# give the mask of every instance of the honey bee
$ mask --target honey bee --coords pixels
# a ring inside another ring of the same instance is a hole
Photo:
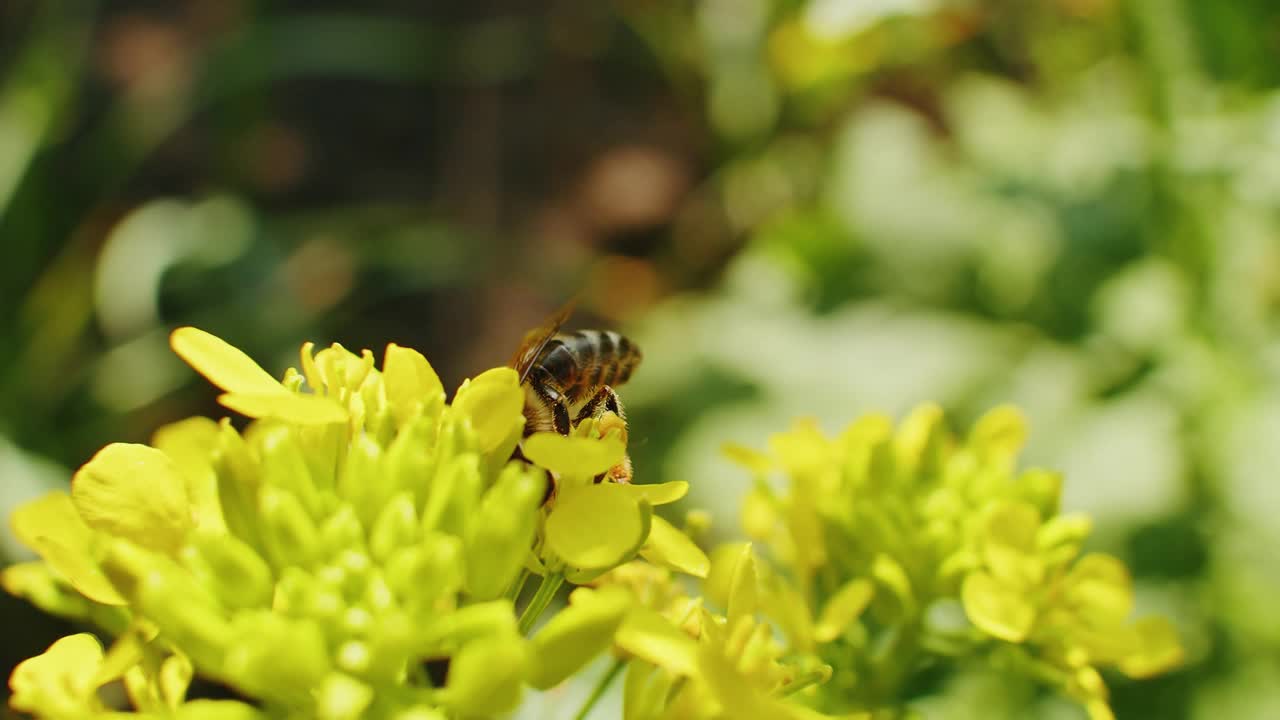
[[[526,395],[524,410],[526,421],[524,437],[540,431],[554,431],[567,436],[574,426],[589,418],[599,419],[605,431],[618,426],[626,439],[625,413],[614,387],[627,381],[642,358],[639,348],[626,337],[614,331],[588,330],[561,332],[560,328],[572,313],[572,301],[556,313],[542,326],[528,332],[510,364],[517,372]],[[604,474],[610,481],[629,483],[633,474],[630,458],[625,456],[623,461]]]

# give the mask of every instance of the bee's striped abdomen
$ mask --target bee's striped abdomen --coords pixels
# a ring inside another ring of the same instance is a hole
[[[605,385],[613,386],[625,383],[642,357],[638,348],[624,336],[613,331],[582,330],[557,334],[545,347],[535,363],[536,374],[553,379],[558,389],[570,403],[576,401],[589,391]]]

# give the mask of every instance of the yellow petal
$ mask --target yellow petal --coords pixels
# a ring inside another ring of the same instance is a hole
[[[941,407],[935,404],[925,404],[914,409],[901,423],[895,437],[895,445],[896,455],[901,467],[910,473],[914,473],[922,467],[927,467],[934,458],[934,454],[943,444],[947,435],[944,425],[944,412]]]
[[[782,467],[793,476],[803,476],[817,473],[831,465],[832,444],[821,432],[813,420],[802,420],[795,423],[792,429],[786,432],[773,435],[769,440],[770,449]]]
[[[982,547],[983,557],[993,576],[1003,583],[1018,587],[1029,588],[1039,584],[1044,574],[1043,563],[1040,558],[1037,537],[1041,522],[1038,510],[1027,502],[1002,502],[989,510],[985,524],[985,535]]]
[[[87,622],[92,604],[84,596],[58,577],[49,563],[41,561],[32,561],[10,565],[0,570],[0,587],[10,594],[26,600],[45,612],[59,617]]]
[[[532,435],[524,440],[522,449],[526,457],[533,462],[564,477],[590,478],[607,471],[622,460],[625,455],[625,445],[617,435],[610,435],[598,440],[572,436],[564,436],[551,432],[541,432]]]
[[[758,540],[765,540],[771,538],[778,525],[779,519],[774,500],[762,491],[757,489],[751,491],[743,498],[741,512],[741,524],[748,537]]]
[[[654,515],[649,535],[641,552],[641,556],[657,564],[704,579],[708,572],[710,563],[708,557],[689,537],[662,518]]]
[[[126,601],[115,589],[92,557],[93,533],[77,511],[70,496],[62,492],[52,492],[22,505],[14,510],[11,517],[12,526],[17,537],[34,550],[60,575],[84,596],[101,603],[112,605],[123,605]]]
[[[213,459],[218,446],[220,432],[217,423],[205,417],[193,417],[160,427],[153,435],[151,445],[171,458],[178,467],[186,480],[188,497],[192,505],[192,515],[197,526],[208,531],[220,531],[226,529],[218,498],[217,481],[212,465]]]
[[[814,629],[814,638],[820,642],[829,642],[840,636],[850,624],[860,616],[870,602],[874,594],[874,584],[865,578],[858,578],[848,582],[829,598],[824,605],[818,622]]]
[[[1027,421],[1022,412],[1012,405],[1003,405],[992,409],[983,415],[973,427],[970,433],[969,440],[971,446],[991,458],[1006,463],[1011,462],[1024,445],[1027,434]]]
[[[657,612],[643,607],[636,607],[629,614],[617,631],[615,642],[621,648],[634,655],[680,676],[692,676],[698,671],[698,645],[694,640]]]
[[[973,624],[993,637],[1017,643],[1026,640],[1035,620],[1035,609],[1026,597],[1001,585],[991,576],[981,571],[967,576],[962,586],[961,596],[966,613]]]
[[[387,346],[382,371],[388,402],[399,421],[404,422],[416,404],[444,401],[444,389],[438,375],[424,356],[415,350],[393,344]]]
[[[1185,652],[1174,628],[1168,620],[1158,617],[1140,619],[1135,628],[1139,641],[1139,651],[1120,662],[1120,669],[1127,675],[1134,678],[1146,678],[1168,671],[1181,665],[1185,658]]]
[[[258,395],[287,392],[281,384],[242,351],[211,334],[193,327],[181,327],[172,332],[170,343],[173,350],[194,369],[216,386],[229,393]]]
[[[520,680],[524,673],[527,660],[527,646],[520,637],[492,636],[467,643],[452,659],[446,685],[439,693],[447,706],[459,715],[470,717],[489,717],[507,712],[518,704],[521,691]]]
[[[113,443],[100,451],[73,476],[71,496],[77,511],[91,529],[130,540],[141,546],[172,554],[180,547],[193,525],[185,483],[174,464],[164,453],[145,445]]]
[[[79,717],[88,716],[93,703],[94,679],[103,657],[102,647],[92,634],[82,633],[62,638],[54,643],[42,654],[24,661],[15,668],[10,679],[11,695],[10,704],[14,709],[48,717]]]
[[[226,393],[217,398],[220,404],[247,417],[254,418],[274,418],[301,425],[321,425],[348,421],[348,411],[329,397],[293,393],[281,388],[283,392],[254,394],[240,393]]]
[[[584,587],[574,591],[569,607],[560,612],[538,631],[532,640],[532,646],[535,651],[535,661],[529,665],[527,681],[535,688],[545,690],[557,685],[585,666],[592,658],[612,645],[614,633],[635,599],[629,592],[621,588],[613,587],[595,591]]]
[[[314,360],[323,385],[323,394],[319,388],[314,388],[319,395],[335,396],[345,390],[354,394],[361,386],[373,368],[374,362],[371,351],[364,350],[361,355],[356,355],[337,343],[316,353]]]
[[[709,556],[709,569],[706,579],[702,584],[703,594],[710,603],[720,607],[726,607],[729,599],[736,567],[743,552],[749,551],[750,543],[727,543],[714,547]]]
[[[504,442],[513,432],[518,432],[524,423],[523,410],[525,396],[514,370],[510,368],[496,368],[487,371],[466,383],[457,391],[452,406],[454,411],[469,419],[476,434],[477,444],[482,452],[491,452]]]
[[[1092,553],[1083,557],[1073,566],[1066,579],[1066,595],[1076,612],[1090,624],[1096,626],[1122,623],[1132,611],[1134,601],[1131,578],[1125,565],[1115,557],[1100,553]]]
[[[875,557],[872,563],[871,572],[872,577],[882,585],[890,589],[897,598],[905,612],[911,613],[915,605],[914,589],[910,577],[901,563],[890,555],[882,553]]]
[[[750,543],[746,543],[742,547],[735,563],[730,583],[726,614],[730,628],[740,618],[753,616],[757,609],[758,598],[759,594],[753,549]]]
[[[545,536],[548,547],[573,567],[588,569],[608,568],[620,563],[644,541],[648,526],[646,513],[619,485],[607,483],[562,489],[545,523]]]
[[[721,453],[732,462],[756,474],[766,474],[773,468],[773,462],[768,455],[754,449],[734,443],[727,443],[721,446]]]
[[[688,493],[689,483],[682,481],[674,481],[660,484],[625,484],[621,486],[626,493],[638,501],[643,499],[653,506],[669,504],[681,499]]]
[[[170,656],[163,661],[160,671],[159,682],[161,697],[170,708],[175,708],[182,702],[185,697],[193,675],[193,668],[189,659],[182,655],[176,654]]]

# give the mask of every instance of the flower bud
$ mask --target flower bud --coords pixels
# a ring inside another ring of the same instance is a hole
[[[383,561],[397,548],[408,546],[416,542],[420,528],[416,514],[412,491],[404,490],[387,502],[373,524],[370,535],[370,551],[375,559]]]
[[[311,518],[296,497],[287,491],[271,486],[261,488],[259,500],[264,542],[269,557],[277,568],[292,566],[310,567],[319,547],[319,532]]]
[[[265,606],[270,604],[273,591],[273,579],[270,567],[254,549],[232,535],[224,533],[197,533],[183,554],[189,566],[220,599],[224,605],[233,608]]]
[[[526,654],[525,641],[513,632],[509,635],[498,635],[469,643],[452,658],[447,685],[439,693],[442,702],[460,715],[485,717],[503,713],[513,708],[518,702],[521,694]]]
[[[470,596],[481,601],[499,597],[513,581],[531,547],[538,518],[537,509],[542,500],[544,484],[541,470],[523,467],[516,462],[506,466],[495,485],[486,493],[471,524],[467,542],[467,588]]]
[[[307,620],[291,619],[265,610],[238,614],[231,629],[223,675],[237,687],[255,695],[299,707],[310,706],[312,694],[330,669],[329,655],[322,632],[316,624]]]

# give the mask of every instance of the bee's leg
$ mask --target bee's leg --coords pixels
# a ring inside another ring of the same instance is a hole
[[[625,415],[618,397],[611,387],[605,385],[605,389],[609,392],[605,402],[605,411],[612,412],[625,420]]]
[[[605,395],[611,389],[607,386],[601,386],[596,392],[578,411],[574,419],[574,424],[576,425],[587,419],[599,416],[600,408],[605,403]]]
[[[574,421],[575,425],[589,418],[598,418],[606,412],[612,412],[620,417],[625,419],[617,394],[609,385],[602,385],[595,394],[578,412]]]
[[[543,402],[551,409],[553,425],[556,432],[563,435],[569,435],[571,428],[567,406],[563,395],[557,391],[545,385],[534,385],[534,391]]]
[[[554,389],[544,384],[534,383],[526,387],[534,393],[540,402],[551,410],[552,424],[556,432],[563,435],[569,435],[570,431],[569,415],[563,395]],[[555,491],[554,474],[548,474],[546,487],[543,498],[544,504],[551,498]],[[526,415],[526,422],[525,437],[531,434],[535,426],[530,416]],[[518,444],[512,455],[513,459],[527,460]]]
[[[622,440],[626,443],[627,431],[624,413],[616,392],[609,385],[603,385],[596,393],[581,409],[577,414],[575,424],[589,418],[601,418],[612,412],[614,416],[606,428],[603,423],[599,431],[604,432],[614,428],[621,428]],[[623,461],[595,478],[596,484],[607,480],[620,483],[629,483],[633,473],[630,457],[624,455]]]

